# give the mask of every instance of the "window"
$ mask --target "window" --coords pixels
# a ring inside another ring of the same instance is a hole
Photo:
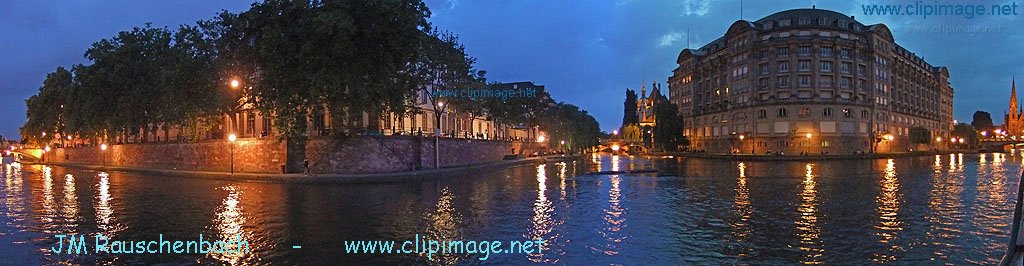
[[[809,71],[810,71],[811,65],[811,61],[809,60],[799,60],[798,63],[798,71],[804,72]]]
[[[831,46],[821,46],[820,48],[820,52],[821,56],[832,56],[833,54],[833,47]]]
[[[789,85],[789,76],[780,76],[778,77],[777,78],[777,85],[781,87],[788,87]]]
[[[833,109],[831,108],[824,108],[822,113],[824,117],[832,117],[833,115]]]
[[[840,81],[840,84],[842,88],[849,88],[851,83],[852,83],[852,78],[848,77],[842,77]]]
[[[763,78],[759,79],[760,86],[761,88],[765,88],[769,87],[769,79],[767,78]]]
[[[821,144],[822,147],[830,147],[831,145],[830,146],[830,141],[824,140],[826,141],[822,141]]]
[[[779,109],[778,110],[778,117],[786,117],[788,116],[787,109],[785,108],[781,108]]]
[[[799,109],[798,116],[801,118],[807,118],[810,113],[810,109],[806,107],[804,107]]]
[[[862,75],[860,76],[866,75],[867,70],[866,69],[866,65],[859,65],[858,68],[858,75]]]
[[[770,68],[769,63],[763,63],[759,65],[759,66],[761,74],[769,74],[770,72]]]
[[[862,118],[866,118],[864,119],[870,118],[870,114],[869,111],[865,110],[861,110],[863,111],[861,112]]]
[[[848,118],[851,117],[852,117],[852,113],[850,109],[846,108],[848,109],[844,109],[842,110],[843,112],[843,116]]]
[[[791,24],[791,20],[789,19],[784,19],[779,21],[779,26],[781,27],[790,26]]]
[[[809,87],[811,82],[811,77],[807,75],[802,75],[798,77],[798,83],[800,87]]]
[[[852,49],[846,48],[842,48],[840,51],[840,57],[844,59],[848,59],[850,58],[852,53]]]
[[[779,61],[778,64],[778,72],[787,72],[789,71],[788,62],[789,61]]]
[[[821,64],[821,71],[824,72],[831,72],[833,68],[833,62],[831,61],[822,61]]]
[[[801,25],[806,25],[810,24],[810,19],[805,17],[801,17],[800,19],[799,17],[798,24]]]
[[[767,111],[763,109],[759,110],[758,114],[758,118],[766,118],[767,116]]]
[[[789,55],[788,51],[788,47],[780,47],[776,48],[776,55],[779,57],[786,57]]]
[[[840,66],[840,72],[846,74],[850,73],[852,66],[852,64],[848,62],[842,62]]]
[[[811,46],[807,45],[803,45],[798,47],[798,55],[801,56],[809,56],[811,53]]]
[[[254,112],[251,111],[247,113],[246,130],[246,134],[250,136],[254,135],[256,122],[255,123],[256,118]]]

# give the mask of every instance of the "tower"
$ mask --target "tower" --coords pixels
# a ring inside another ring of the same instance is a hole
[[[1024,121],[1022,121],[1021,111],[1018,104],[1015,87],[1015,78],[1011,84],[1011,91],[1009,107],[1006,114],[1004,116],[1004,130],[1011,134],[1018,134],[1024,131]]]

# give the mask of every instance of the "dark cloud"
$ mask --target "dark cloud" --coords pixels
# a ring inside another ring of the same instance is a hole
[[[675,58],[686,45],[688,34],[691,47],[698,47],[721,36],[732,23],[741,18],[739,1],[676,0],[560,1],[531,0],[513,1],[479,1],[427,0],[433,14],[431,22],[442,29],[458,34],[472,56],[477,57],[480,68],[488,71],[490,79],[501,81],[533,81],[547,86],[556,99],[578,105],[592,113],[606,131],[615,128],[621,120],[621,107],[625,88],[639,88],[642,80],[664,83],[675,66]],[[251,1],[137,1],[2,1],[0,5],[0,35],[5,38],[0,44],[0,102],[0,135],[15,135],[24,118],[24,100],[38,89],[46,73],[59,66],[83,63],[82,54],[92,42],[147,22],[170,27],[212,17],[220,9],[237,11],[246,9]],[[754,20],[785,9],[817,7],[855,16],[864,24],[886,23],[892,30],[898,42],[933,64],[949,67],[955,91],[955,117],[966,122],[975,110],[985,109],[998,118],[1006,107],[1011,76],[1024,76],[1020,44],[1024,39],[1019,16],[980,16],[970,19],[960,17],[868,16],[863,13],[861,4],[909,3],[905,1],[870,0],[850,1],[821,1],[744,1],[742,19]],[[998,28],[998,32],[973,31],[946,33],[930,31],[944,26],[968,26]],[[991,1],[961,1],[962,3],[1005,4]]]

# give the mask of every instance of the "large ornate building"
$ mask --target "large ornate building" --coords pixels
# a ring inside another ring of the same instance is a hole
[[[910,128],[920,126],[930,130],[933,138],[947,138],[953,126],[953,93],[947,68],[933,66],[920,57],[895,43],[892,33],[885,24],[865,25],[848,16],[832,11],[816,9],[795,9],[776,13],[755,21],[738,20],[731,25],[725,35],[696,50],[683,49],[677,59],[678,66],[669,79],[670,98],[679,108],[684,121],[684,134],[690,138],[693,148],[719,153],[737,149],[743,153],[785,152],[840,153],[901,151],[923,145],[912,145],[908,137]],[[943,148],[939,142],[930,148]]]

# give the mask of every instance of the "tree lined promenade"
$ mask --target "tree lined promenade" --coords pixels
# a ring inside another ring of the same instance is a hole
[[[327,135],[343,138],[356,134],[372,134],[381,130],[380,119],[370,119],[368,124],[361,123],[364,113],[372,118],[381,118],[388,114],[403,116],[423,112],[417,106],[423,95],[429,95],[428,104],[438,111],[444,108],[454,108],[499,122],[545,130],[552,145],[575,151],[594,145],[600,135],[596,119],[571,104],[554,102],[546,91],[538,91],[534,97],[439,97],[429,92],[443,89],[488,88],[499,84],[486,79],[486,72],[475,67],[476,59],[468,55],[456,35],[437,28],[429,23],[430,11],[421,0],[292,1],[272,0],[251,5],[251,9],[239,13],[221,12],[216,17],[172,30],[146,24],[94,43],[84,54],[89,63],[58,68],[47,76],[38,93],[27,100],[27,121],[20,130],[23,140],[41,147],[70,140],[93,145],[153,141],[157,133],[176,129],[189,141],[203,140],[222,122],[221,116],[250,107],[273,118],[272,125],[281,141],[286,141],[289,153],[301,151],[307,138],[308,120],[322,110],[329,112],[332,126]],[[289,168],[301,163],[289,158]]]

